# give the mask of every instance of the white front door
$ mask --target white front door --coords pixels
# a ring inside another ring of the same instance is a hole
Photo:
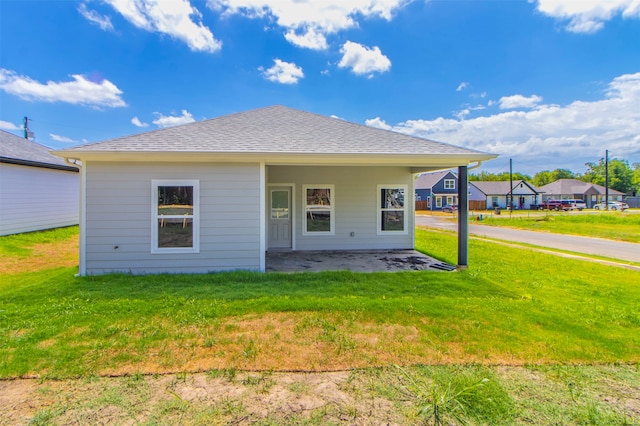
[[[291,225],[291,188],[287,187],[271,187],[269,191],[269,211],[268,248],[292,248]]]

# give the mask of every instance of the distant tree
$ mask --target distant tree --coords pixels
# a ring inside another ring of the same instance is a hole
[[[626,160],[611,159],[608,163],[609,187],[621,192],[626,193],[632,190],[634,186],[633,184],[634,172]],[[598,163],[587,162],[585,165],[589,168],[582,177],[583,181],[605,186],[605,161],[602,157]]]
[[[481,172],[477,174],[471,173],[469,175],[469,180],[472,181],[494,181],[498,180],[496,175],[492,173],[484,171]]]
[[[556,181],[560,179],[572,179],[576,178],[576,174],[571,171],[567,169],[556,169],[552,171],[547,170],[537,173],[533,178],[533,182],[535,186],[542,186]]]
[[[635,192],[634,196],[640,194],[640,163],[634,163],[633,166],[634,167],[633,174],[632,182],[633,188],[632,192]]]
[[[478,174],[469,174],[469,181],[509,181],[510,177],[508,172],[503,172],[496,174],[488,172],[483,171]],[[511,175],[514,181],[519,180],[531,181],[532,178],[528,175],[517,172],[515,172]]]

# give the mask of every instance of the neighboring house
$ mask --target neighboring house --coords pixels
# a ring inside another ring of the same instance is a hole
[[[201,273],[241,269],[265,271],[267,250],[307,250],[414,249],[414,173],[456,167],[465,174],[469,164],[495,158],[488,154],[279,106],[274,106],[58,151],[57,155],[81,163],[80,275],[114,272],[141,273]],[[460,233],[462,243],[466,242],[466,233]]]
[[[470,182],[470,186],[477,188],[484,196],[486,201],[486,209],[505,208],[509,207],[509,197],[513,194],[513,209],[529,209],[540,203],[541,190],[523,180],[515,180],[513,183],[513,190],[511,191],[509,181],[474,181]]]
[[[592,208],[595,204],[602,202],[605,198],[606,188],[603,186],[574,179],[560,179],[556,181],[540,187],[539,190],[544,192],[543,201],[550,199],[579,199],[584,201],[588,208]],[[622,201],[624,193],[613,189],[609,189],[609,201]]]
[[[452,170],[442,171],[420,174],[415,181],[415,191],[416,201],[424,201],[426,205],[426,210],[441,210],[443,206],[458,204],[458,177]],[[475,209],[472,206],[473,202],[484,199],[480,192],[474,187],[469,186],[468,197],[471,209]]]
[[[41,230],[65,226],[75,225],[79,223],[79,176],[78,169],[67,164],[64,160],[49,153],[49,148],[4,131],[0,131],[0,235],[4,235]]]

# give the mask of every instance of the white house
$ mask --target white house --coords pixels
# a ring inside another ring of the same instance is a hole
[[[5,235],[73,225],[79,224],[79,174],[77,168],[66,164],[64,160],[49,153],[49,148],[4,131],[0,131],[0,235]]]
[[[483,193],[486,198],[486,209],[492,209],[497,207],[506,208],[509,206],[509,198],[513,195],[513,205],[514,209],[529,209],[543,201],[540,199],[541,191],[534,186],[522,180],[514,180],[512,190],[509,181],[473,181],[469,184]]]
[[[321,250],[414,249],[414,173],[456,167],[466,173],[468,164],[493,159],[493,155],[279,106],[274,106],[59,151],[55,153],[81,165],[80,275],[97,274],[117,271],[136,273],[201,273],[239,269],[265,271],[266,250]]]

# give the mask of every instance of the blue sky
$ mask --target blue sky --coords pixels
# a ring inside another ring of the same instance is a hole
[[[423,0],[159,0],[18,1],[0,0],[0,128],[21,135],[22,118],[28,115],[37,142],[56,149],[206,119],[235,112],[277,104],[501,155],[480,169],[493,172],[508,171],[509,158],[513,158],[514,170],[531,175],[544,169],[567,168],[582,174],[587,161],[597,162],[608,148],[612,157],[640,163],[640,0],[427,1]]]

